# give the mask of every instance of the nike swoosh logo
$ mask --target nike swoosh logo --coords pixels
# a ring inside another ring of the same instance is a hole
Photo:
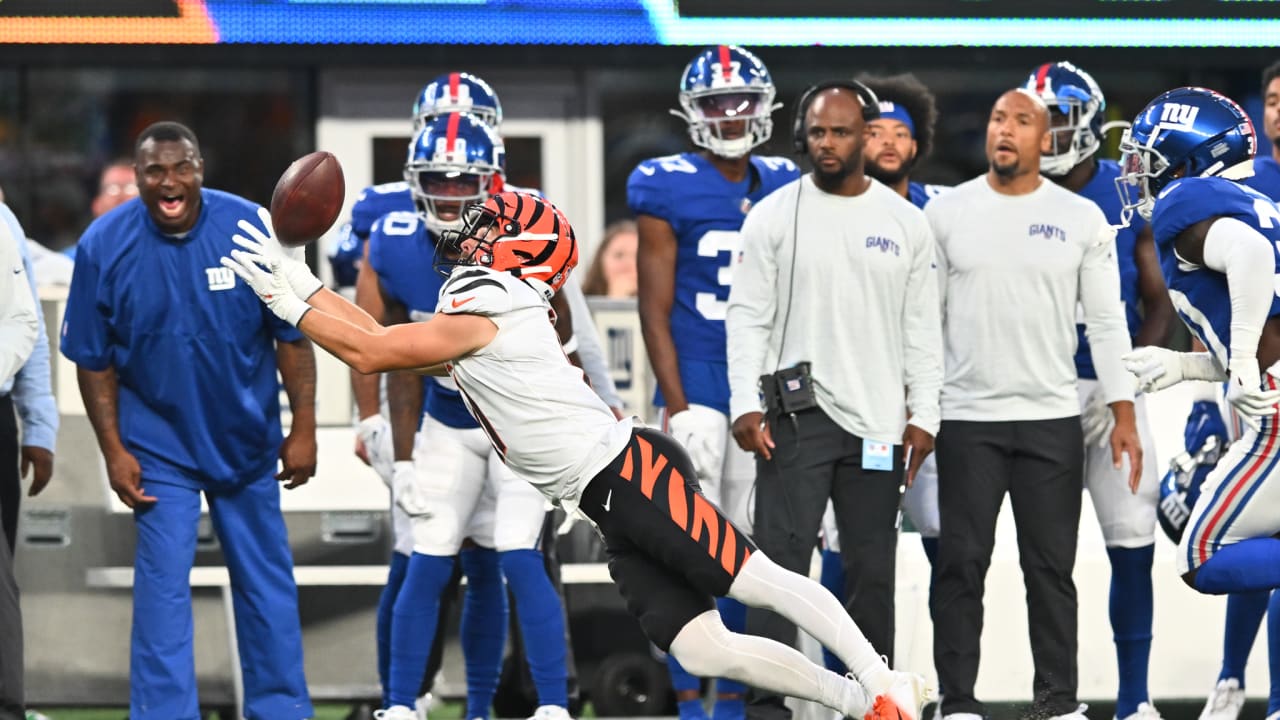
[[[460,300],[454,297],[451,301],[452,308],[456,309],[457,308],[475,299],[475,296],[471,296]]]
[[[607,512],[610,511],[611,503],[612,490],[609,491],[606,497],[606,500],[603,505],[603,509]]]
[[[641,172],[647,176],[653,176],[657,170],[654,168],[642,165],[638,166],[638,168]]]

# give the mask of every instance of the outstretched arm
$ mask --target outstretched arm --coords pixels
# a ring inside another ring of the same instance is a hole
[[[303,315],[297,326],[306,336],[359,372],[367,373],[424,368],[455,360],[487,345],[497,335],[497,327],[488,317],[466,314],[438,314],[427,322],[403,324],[385,327],[373,322],[373,327],[364,326],[324,309],[327,298],[316,304],[313,297],[310,310]],[[327,293],[355,311],[356,317],[371,318],[334,293],[325,290],[318,294]]]
[[[286,275],[288,268],[282,261],[243,251],[233,251],[230,257],[224,257],[221,262],[245,281],[274,314],[301,330],[306,336],[359,372],[367,373],[424,368],[455,360],[487,345],[497,335],[497,326],[488,317],[472,314],[438,314],[429,321],[384,327],[362,310],[332,291],[322,288],[310,294],[306,302],[296,295]]]

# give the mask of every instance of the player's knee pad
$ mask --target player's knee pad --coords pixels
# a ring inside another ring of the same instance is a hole
[[[422,515],[413,517],[411,523],[414,552],[428,555],[451,556],[457,553],[461,547],[463,526],[455,508],[446,503],[431,500],[427,506],[427,511]]]
[[[689,674],[701,677],[718,677],[731,672],[737,655],[732,651],[732,634],[723,623],[717,611],[711,610],[698,615],[691,620],[678,632],[671,645],[670,652]]]

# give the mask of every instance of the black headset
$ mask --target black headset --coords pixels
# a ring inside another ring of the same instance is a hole
[[[861,82],[851,79],[836,79],[821,82],[811,86],[802,93],[797,101],[793,124],[793,148],[798,155],[806,155],[808,151],[806,138],[805,117],[809,106],[817,94],[829,89],[839,88],[854,92],[858,97],[862,106],[862,117],[865,122],[880,118],[880,110],[878,98],[872,90]]]

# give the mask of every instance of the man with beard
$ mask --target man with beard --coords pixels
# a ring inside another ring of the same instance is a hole
[[[933,238],[921,211],[888,188],[865,176],[863,148],[866,123],[880,115],[875,93],[855,81],[839,80],[816,85],[799,98],[792,141],[812,162],[815,170],[764,198],[748,215],[742,228],[743,250],[730,293],[726,321],[733,433],[740,447],[757,455],[757,473],[754,529],[760,547],[785,568],[805,573],[828,500],[833,504],[848,577],[845,606],[875,648],[893,662],[895,563],[900,485],[911,482],[923,459],[931,452],[938,423],[942,365]],[[774,614],[748,609],[747,631],[789,643],[795,642],[795,626]],[[787,717],[785,706],[776,697],[751,700],[748,717]],[[834,326],[831,318],[838,309],[842,319]]]
[[[909,179],[919,160],[928,156],[932,148],[937,113],[934,96],[914,75],[908,73],[888,77],[860,76],[859,80],[872,90],[879,100],[880,117],[868,122],[864,149],[865,173],[887,186],[921,209],[933,198],[949,189],[945,186],[927,185]],[[934,456],[930,454],[925,460],[902,500],[903,513],[920,535],[923,549],[931,565],[936,560],[939,529],[937,502],[937,470]],[[839,597],[843,597],[845,578],[840,553],[840,541],[830,505],[823,521],[822,584]],[[842,671],[834,655],[824,651],[824,659],[830,669]]]
[[[1077,304],[1081,305],[1098,380],[1116,422],[1110,438],[1113,465],[1121,467],[1123,454],[1129,455],[1128,483],[1135,490],[1142,471],[1142,450],[1135,419],[1133,384],[1120,360],[1131,345],[1119,289],[1114,232],[1097,204],[1040,176],[1041,153],[1050,150],[1048,108],[1035,93],[1021,88],[1003,93],[989,116],[986,144],[989,171],[932,201],[925,211],[937,239],[946,375],[942,390],[938,456],[941,533],[931,608],[935,623],[934,660],[944,694],[941,711],[948,720],[980,720],[986,709],[973,693],[978,669],[985,575],[993,552],[996,521],[1006,494],[1011,496],[1026,590],[1035,680],[1032,716],[1084,720],[1077,699],[1077,598],[1072,578],[1083,487],[1083,438],[1074,361]]]

